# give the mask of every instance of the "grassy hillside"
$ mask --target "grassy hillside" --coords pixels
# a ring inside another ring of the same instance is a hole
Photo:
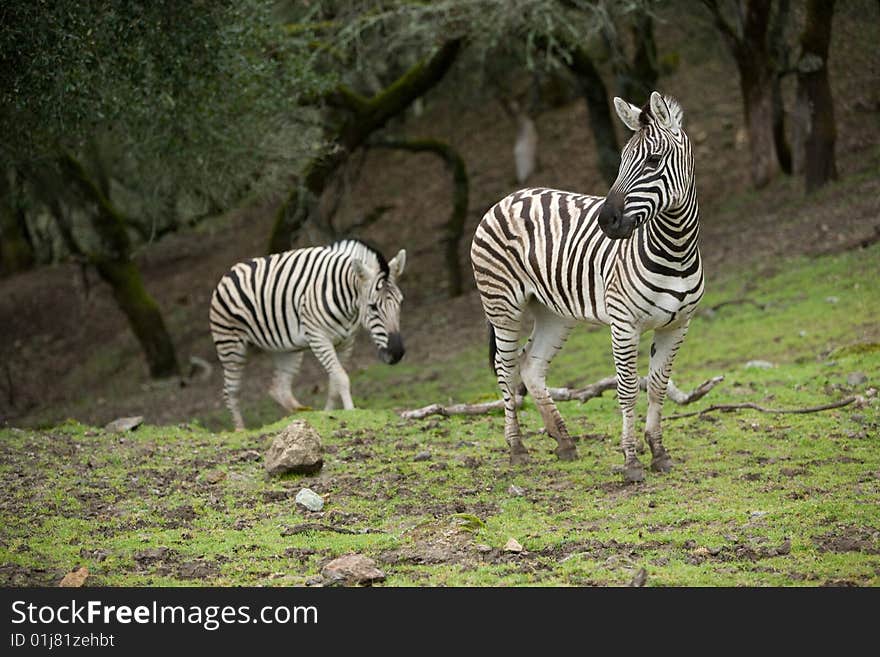
[[[534,461],[528,466],[508,466],[502,415],[403,422],[395,410],[440,401],[476,401],[497,396],[482,339],[451,336],[431,362],[359,368],[352,377],[355,402],[371,410],[302,413],[323,434],[327,455],[319,475],[267,479],[260,456],[285,420],[243,433],[212,433],[198,423],[145,427],[121,436],[71,421],[47,430],[0,429],[0,476],[5,493],[0,513],[0,585],[51,584],[77,565],[88,566],[91,585],[243,584],[286,585],[307,583],[331,557],[355,550],[372,556],[387,575],[386,585],[625,585],[644,567],[648,585],[880,585],[880,416],[875,388],[880,380],[880,300],[875,287],[880,246],[837,255],[776,261],[772,267],[715,275],[675,366],[674,378],[683,390],[722,373],[726,381],[687,410],[667,404],[667,414],[723,403],[752,402],[771,407],[802,407],[860,394],[864,402],[818,414],[714,413],[665,422],[665,442],[676,465],[669,476],[650,473],[643,484],[624,486],[619,473],[619,415],[613,393],[586,403],[561,403],[561,411],[578,438],[579,460],[560,464],[551,453],[555,442],[539,432],[540,418],[528,402],[521,416]],[[552,385],[586,384],[613,372],[607,330],[577,330],[550,370]],[[317,515],[297,508],[292,498],[305,485],[325,496],[325,510]],[[278,410],[266,403],[245,408],[250,424],[278,417]],[[526,549],[517,555],[501,549],[512,536]],[[750,360],[770,361],[770,369],[745,368]],[[202,422],[226,422],[222,415],[207,416]],[[745,302],[709,309],[736,298]],[[301,527],[316,522],[332,529]],[[431,458],[413,460],[426,450]]]

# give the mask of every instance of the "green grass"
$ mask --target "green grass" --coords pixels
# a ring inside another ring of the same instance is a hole
[[[87,565],[92,585],[298,585],[317,575],[327,559],[352,551],[371,555],[388,576],[385,585],[626,585],[641,567],[655,586],[880,585],[880,413],[872,388],[880,381],[880,298],[875,289],[880,250],[875,247],[838,256],[767,263],[765,270],[710,276],[708,291],[674,368],[674,379],[683,390],[721,373],[726,380],[687,411],[718,403],[752,402],[771,407],[806,407],[860,394],[866,403],[819,413],[780,416],[748,410],[666,421],[665,442],[676,464],[670,475],[648,474],[645,483],[625,487],[620,477],[619,418],[615,395],[559,405],[572,433],[581,437],[577,462],[559,463],[529,401],[520,416],[533,459],[529,466],[508,466],[501,414],[404,422],[394,410],[439,401],[482,401],[497,395],[483,345],[462,345],[431,366],[371,367],[354,375],[361,411],[301,413],[323,435],[327,454],[319,475],[267,478],[260,456],[287,419],[246,433],[211,433],[197,423],[172,427],[145,426],[123,437],[71,422],[46,430],[0,430],[0,475],[5,492],[0,515],[0,584],[52,583],[77,565]],[[583,385],[613,373],[608,330],[578,329],[552,365],[550,385]],[[323,517],[296,508],[292,497],[306,484],[326,497]],[[318,530],[286,535],[286,528],[315,521],[352,530],[352,535]],[[705,309],[737,297],[756,302],[722,307],[712,314]],[[520,555],[501,551],[512,536],[526,548]],[[749,360],[771,361],[771,369],[744,368]],[[853,372],[865,373],[867,383],[847,383]],[[430,461],[412,460],[422,449],[432,452]],[[512,483],[525,490],[521,497],[508,492]],[[684,410],[668,403],[667,415]],[[168,548],[151,556],[145,549]]]

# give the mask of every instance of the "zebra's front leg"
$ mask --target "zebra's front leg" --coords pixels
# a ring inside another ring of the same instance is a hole
[[[672,469],[672,462],[662,443],[661,416],[672,366],[675,357],[688,329],[688,323],[674,329],[656,330],[651,351],[650,368],[647,384],[648,400],[645,439],[651,449],[653,456],[651,466],[654,471],[667,472]]]
[[[535,308],[535,323],[530,342],[521,356],[520,374],[539,411],[548,434],[557,441],[556,455],[560,460],[570,461],[577,459],[577,451],[574,443],[570,436],[563,419],[550,395],[546,385],[546,374],[551,361],[566,340],[573,326],[573,322],[554,315],[541,308]]]
[[[310,340],[310,345],[315,355],[328,374],[328,395],[325,410],[335,410],[337,399],[341,400],[344,410],[350,410],[354,408],[350,392],[350,383],[348,375],[341,363],[331,340],[324,336],[318,336]]]
[[[641,482],[644,478],[644,469],[637,455],[638,447],[635,432],[635,415],[634,410],[639,388],[639,380],[637,368],[638,345],[640,333],[629,325],[612,325],[612,342],[616,371],[618,398],[622,416],[622,432],[621,445],[625,460],[624,467],[624,480],[628,483]]]
[[[519,332],[518,327],[508,328],[501,328],[494,326],[496,350],[494,364],[498,383],[501,389],[505,412],[505,439],[509,446],[510,452],[510,463],[514,465],[527,463],[530,459],[528,450],[522,442],[520,426],[517,413],[516,400],[516,393],[520,383],[519,378]]]
[[[344,406],[345,402],[341,395],[341,386],[339,380],[330,377],[328,388],[328,398],[325,406],[325,410],[333,410],[342,404],[344,408],[349,408]],[[336,348],[340,364],[344,370],[349,364],[354,345],[354,336],[352,336]],[[346,379],[345,390],[350,389]]]

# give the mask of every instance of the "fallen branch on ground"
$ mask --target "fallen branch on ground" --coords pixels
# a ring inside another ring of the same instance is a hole
[[[728,412],[746,409],[752,409],[763,413],[784,414],[801,414],[819,412],[843,407],[853,403],[859,401],[859,396],[851,396],[839,401],[811,407],[787,409],[772,409],[761,406],[752,402],[748,402],[733,404],[719,404],[713,405],[699,411],[690,412],[671,415],[664,417],[665,420],[676,419],[697,416],[717,411]]]
[[[473,404],[462,403],[449,405],[433,404],[417,409],[406,410],[400,413],[403,419],[421,419],[433,415],[447,416],[456,415],[480,415],[504,408],[503,400]],[[595,383],[579,389],[561,388],[548,388],[553,401],[579,401],[583,403],[590,399],[600,396],[606,391],[616,389],[616,376],[604,378]],[[688,393],[683,392],[670,380],[667,386],[667,394],[669,399],[678,404],[683,405],[689,404],[703,397],[720,382],[724,380],[724,376],[717,376],[706,381]],[[647,381],[643,376],[640,380],[640,388],[646,390]],[[516,395],[517,409],[522,405],[523,397]]]

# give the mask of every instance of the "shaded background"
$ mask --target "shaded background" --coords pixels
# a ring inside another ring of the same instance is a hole
[[[0,236],[0,421],[19,426],[52,424],[69,417],[98,425],[121,415],[145,415],[152,424],[198,421],[214,429],[229,426],[220,397],[221,377],[208,330],[208,304],[213,287],[230,265],[283,244],[306,247],[349,234],[370,239],[387,254],[408,250],[402,325],[409,363],[429,363],[453,349],[484,341],[484,323],[467,256],[473,230],[488,206],[518,187],[542,185],[600,195],[608,189],[607,144],[627,138],[608,106],[614,94],[640,103],[652,87],[679,98],[685,110],[685,128],[694,143],[707,278],[734,267],[765,277],[777,257],[829,253],[868,246],[880,233],[880,54],[880,6],[875,2],[608,2],[443,2],[422,7],[396,2],[222,3],[151,3],[151,8],[103,3],[11,4],[3,10],[3,221]],[[834,115],[832,150],[836,167],[807,189],[808,151],[800,131],[819,122],[804,115],[804,77],[827,69]],[[149,361],[120,300],[119,267],[138,272],[170,339],[174,355],[164,365]],[[283,415],[264,395],[271,364],[256,354],[247,370],[242,398],[246,414],[268,422]],[[326,392],[325,375],[309,355],[295,389],[300,400],[321,406]],[[450,167],[459,157],[469,189],[456,248],[458,265],[450,271],[450,218],[462,200]],[[744,76],[769,75],[768,90],[779,89],[776,106],[744,103]],[[534,171],[518,175],[514,149],[519,134],[538,136]],[[363,335],[351,370],[356,403],[370,404],[370,392],[357,387],[357,370],[374,362],[373,350]],[[808,48],[831,25],[827,67]],[[598,121],[603,98],[615,132],[610,134]],[[833,5],[833,23],[807,20]],[[771,141],[774,136],[791,150],[789,162]],[[193,356],[215,366],[210,374],[190,362]],[[862,329],[867,340],[879,338],[876,326]]]

